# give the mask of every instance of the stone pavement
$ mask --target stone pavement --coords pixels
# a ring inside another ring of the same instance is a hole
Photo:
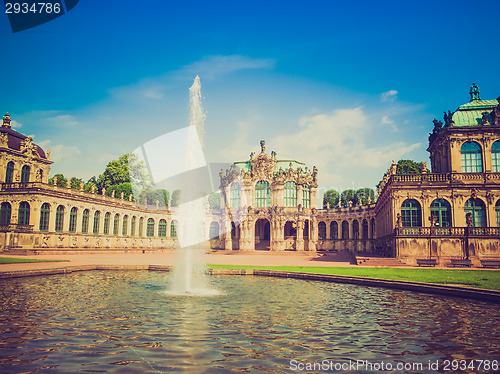
[[[155,265],[170,266],[175,263],[175,251],[170,252],[156,253],[117,253],[95,254],[76,254],[66,255],[62,254],[54,255],[8,255],[0,254],[0,257],[31,258],[43,260],[47,259],[54,260],[67,260],[70,262],[52,262],[30,263],[0,264],[0,272],[58,268],[71,266],[92,265]],[[347,259],[340,262],[341,258],[334,258],[338,261],[329,261],[329,257],[296,255],[264,254],[227,254],[219,252],[207,254],[205,262],[209,264],[234,265],[275,266],[319,266],[323,267],[356,266],[350,264]]]

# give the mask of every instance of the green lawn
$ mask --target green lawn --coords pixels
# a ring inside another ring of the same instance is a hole
[[[236,265],[208,265],[209,268],[218,269],[224,268],[231,269],[260,269],[310,273],[354,276],[384,279],[409,281],[444,284],[454,284],[494,290],[500,290],[500,270],[476,270],[454,269],[419,269],[391,268],[337,267],[315,267],[293,266],[258,266]]]
[[[69,260],[48,260],[38,259],[20,258],[0,257],[0,264],[24,263],[48,262],[69,262]]]

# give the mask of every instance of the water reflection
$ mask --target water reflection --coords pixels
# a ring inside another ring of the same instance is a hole
[[[129,271],[104,271],[0,281],[0,372],[95,372],[118,373],[171,372],[230,373],[246,371],[255,372],[290,372],[290,361],[308,362],[362,360],[415,363],[426,363],[430,360],[459,359],[497,359],[500,348],[500,315],[497,305],[470,300],[359,286],[296,280],[250,277],[216,277],[213,283],[224,295],[209,297],[190,297],[169,295],[163,292],[169,288],[169,275],[162,273]]]

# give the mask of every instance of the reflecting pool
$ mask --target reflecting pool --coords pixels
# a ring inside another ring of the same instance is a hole
[[[0,373],[148,373],[171,372],[200,373],[231,373],[242,372],[283,373],[300,372],[306,363],[326,365],[307,372],[374,372],[381,367],[358,366],[354,370],[352,365],[362,359],[369,364],[390,364],[393,372],[427,372],[429,363],[439,363],[439,372],[444,372],[445,360],[464,360],[477,366],[462,372],[479,372],[476,359],[498,360],[500,349],[500,314],[498,305],[471,300],[352,285],[288,279],[245,276],[221,276],[212,278],[213,285],[222,295],[206,297],[168,295],[169,273],[138,271],[91,271],[61,275],[4,280],[0,281]]]

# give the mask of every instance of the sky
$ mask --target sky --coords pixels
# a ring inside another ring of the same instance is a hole
[[[0,15],[2,86],[0,93],[0,112],[10,112],[16,131],[34,136],[34,141],[45,149],[51,148],[51,176],[57,173],[87,179],[102,173],[107,163],[153,139],[187,126],[189,121],[189,89],[196,75],[200,76],[205,114],[204,154],[208,162],[247,161],[251,152],[260,152],[259,140],[266,140],[266,152],[276,151],[278,159],[293,159],[317,167],[320,190],[375,187],[393,160],[408,159],[430,163],[426,149],[433,118],[442,119],[443,111],[453,111],[470,100],[469,89],[473,82],[479,86],[482,100],[500,97],[498,33],[499,0],[486,0],[476,4],[470,1],[250,1],[169,1],[165,0],[123,1],[81,0],[77,6],[65,15],[45,24],[17,33],[12,33],[6,13]],[[171,157],[165,163],[179,162]]]

